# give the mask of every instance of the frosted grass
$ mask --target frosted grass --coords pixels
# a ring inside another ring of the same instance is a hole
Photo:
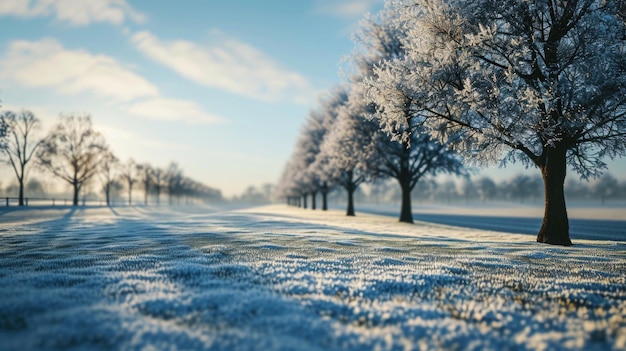
[[[568,249],[533,243],[528,236],[472,230],[422,223],[411,225],[395,223],[395,219],[366,215],[347,219],[339,212],[321,213],[275,206],[244,211],[184,213],[170,209],[50,210],[30,217],[32,210],[1,213],[0,236],[0,350],[155,349],[262,350],[418,350],[436,349],[493,350],[626,349],[626,243],[618,242],[583,241]]]

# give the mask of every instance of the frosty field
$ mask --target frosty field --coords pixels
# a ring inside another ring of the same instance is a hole
[[[201,207],[187,209],[149,208],[119,208],[57,209],[0,211],[0,350],[95,349],[154,350],[195,349],[222,350],[493,350],[626,349],[626,241],[576,241],[573,247],[556,247],[534,243],[532,236],[476,230],[419,222],[414,225],[396,223],[396,218],[362,214],[346,219],[342,211],[316,212],[276,205],[245,210],[223,211]]]

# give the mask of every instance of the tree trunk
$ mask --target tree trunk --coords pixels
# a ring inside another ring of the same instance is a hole
[[[109,208],[110,204],[110,185],[107,185],[105,190],[106,204]]]
[[[411,196],[411,192],[409,184],[409,179],[405,180],[400,180],[401,185],[402,197],[401,211],[399,219],[400,222],[410,223],[414,223],[412,215]]]
[[[328,205],[327,198],[328,192],[329,191],[325,190],[321,192],[322,196],[322,209],[323,211],[327,211],[328,209]]]
[[[400,176],[398,179],[401,188],[402,196],[401,211],[399,219],[400,222],[410,223],[414,223],[412,215],[411,196],[411,188],[410,184],[411,180],[411,176],[409,171],[408,160],[408,156],[406,160],[401,160],[400,171]]]
[[[312,210],[316,210],[316,199],[317,191],[315,191],[311,193],[311,208]]]
[[[563,245],[567,246],[572,245],[569,235],[569,226],[564,193],[564,185],[566,174],[566,148],[562,147],[548,148],[547,153],[547,158],[544,165],[540,167],[544,183],[545,193],[545,209],[543,221],[537,237],[538,242],[556,245]]]
[[[74,183],[73,186],[74,190],[73,199],[73,206],[78,206],[79,196],[79,192],[80,188],[78,183]]]
[[[354,203],[354,197],[355,187],[351,184],[345,187],[347,192],[348,197],[347,210],[346,215],[349,216],[355,216]]]
[[[129,206],[132,206],[132,186],[129,186],[128,198],[128,202]]]
[[[18,198],[19,204],[17,205],[21,206],[24,206],[24,184],[23,179],[18,179],[19,183],[19,200]]]
[[[305,195],[302,195],[302,201],[304,202],[302,202],[304,210],[305,209],[307,209],[307,194],[303,194]]]

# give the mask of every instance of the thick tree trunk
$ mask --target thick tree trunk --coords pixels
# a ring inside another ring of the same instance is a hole
[[[323,211],[327,211],[328,209],[327,197],[329,190],[329,188],[327,182],[323,182],[322,184],[321,191],[320,190],[322,197],[322,209]]]
[[[317,191],[315,191],[311,193],[311,208],[312,210],[316,210],[316,201]]]
[[[24,206],[24,184],[23,179],[18,179],[19,183],[19,197],[18,202],[19,200],[19,206]]]
[[[307,209],[307,194],[303,194],[305,195],[302,195],[302,200],[303,208],[306,209]]]
[[[399,219],[400,222],[410,223],[414,223],[412,214],[411,197],[411,188],[410,184],[411,180],[411,177],[409,169],[408,152],[407,151],[406,159],[401,160],[400,171],[400,176],[398,179],[401,188],[402,196],[401,211]]]
[[[354,205],[354,193],[357,187],[353,181],[353,171],[351,170],[346,172],[344,187],[347,193],[348,199],[346,215],[349,216],[355,216]]]
[[[78,184],[76,183],[74,183],[73,186],[74,191],[73,198],[73,206],[78,206],[79,198],[79,192],[80,188]]]
[[[354,196],[355,188],[351,183],[350,185],[346,187],[347,195],[348,195],[347,210],[346,215],[349,216],[355,216],[354,203]]]
[[[110,189],[108,185],[107,188],[105,191],[106,205],[109,206],[110,206]]]
[[[540,167],[544,183],[545,193],[545,209],[543,222],[537,237],[537,242],[567,246],[572,245],[569,235],[569,226],[564,193],[564,185],[566,174],[566,149],[562,147],[547,149],[547,159],[544,166]]]
[[[400,222],[410,223],[414,223],[412,214],[411,195],[411,190],[409,184],[408,184],[410,180],[400,180],[401,185],[402,197],[401,211],[399,219]]]
[[[132,206],[132,188],[133,187],[129,186],[128,197],[128,205],[131,206]]]

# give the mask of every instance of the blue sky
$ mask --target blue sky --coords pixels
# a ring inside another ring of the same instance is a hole
[[[33,110],[45,123],[44,131],[63,113],[91,113],[96,128],[104,134],[115,153],[123,160],[132,157],[137,161],[163,167],[176,160],[187,175],[222,190],[228,196],[242,192],[247,186],[276,181],[291,150],[308,110],[315,105],[317,95],[339,81],[339,61],[353,49],[350,35],[363,15],[382,7],[382,0],[230,1],[185,0],[181,1],[124,0],[0,0],[0,98],[3,110],[27,108]]]
[[[0,98],[3,110],[32,109],[44,122],[44,131],[63,113],[91,114],[96,128],[104,134],[116,155],[123,160],[130,158],[164,168],[170,161],[177,161],[188,176],[222,190],[226,197],[241,193],[247,186],[277,181],[309,110],[315,106],[318,94],[341,81],[340,62],[352,49],[351,34],[364,14],[381,9],[383,0],[300,0],[296,1],[206,0],[164,1],[144,0],[0,0]],[[497,178],[508,177],[520,171],[520,166],[486,171]],[[625,160],[610,163],[610,171],[619,177],[626,172]],[[3,187],[12,180],[8,167],[0,171]]]

